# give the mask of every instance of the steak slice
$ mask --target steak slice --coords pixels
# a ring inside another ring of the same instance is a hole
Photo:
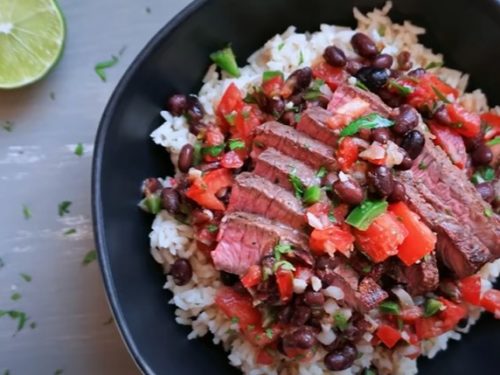
[[[394,110],[388,106],[376,95],[368,91],[363,90],[356,87],[345,84],[339,86],[334,93],[327,108],[331,113],[335,114],[338,108],[340,108],[354,99],[361,99],[369,104],[369,108],[371,113],[375,112],[384,117],[388,117],[392,115]]]
[[[218,237],[219,242],[215,250],[210,252],[216,269],[240,275],[245,273],[250,266],[259,263],[262,257],[271,253],[275,245],[280,242],[289,243],[302,249],[307,249],[307,237],[303,234],[288,227],[282,226],[263,217],[243,212],[233,212],[224,217]]]
[[[474,273],[483,265],[491,259],[491,254],[481,241],[466,227],[460,224],[455,217],[443,212],[438,211],[431,203],[426,200],[419,190],[420,185],[413,179],[412,170],[399,173],[396,179],[400,181],[405,186],[406,192],[406,202],[411,209],[419,215],[426,224],[436,232],[438,237],[437,244],[437,250],[438,258],[451,270],[460,278],[465,277]]]
[[[332,113],[320,107],[313,107],[308,109],[302,113],[301,118],[296,128],[305,134],[324,143],[333,147],[337,146],[337,141],[339,137],[339,130],[330,129],[327,124],[327,119],[332,117]]]
[[[421,295],[435,290],[439,284],[439,274],[436,257],[433,252],[425,257],[420,262],[408,267],[401,263],[400,264],[403,270],[403,274],[406,280],[408,291],[413,295]]]
[[[264,148],[272,147],[286,155],[303,162],[310,166],[316,170],[323,166],[329,170],[337,170],[337,162],[335,157],[333,148],[302,133],[293,128],[274,121],[270,121],[256,128],[254,141],[254,145],[252,153],[255,158]]]
[[[316,184],[320,181],[315,177],[315,171],[313,170],[307,165],[280,152],[273,148],[269,148],[259,154],[255,161],[255,166],[253,173],[265,178],[270,181],[288,190],[293,191],[293,187],[288,176],[293,173],[301,182],[305,186],[311,186]]]
[[[228,207],[228,212],[241,211],[258,214],[297,229],[301,229],[305,227],[306,223],[306,216],[301,202],[290,192],[255,174],[244,172],[236,177],[232,190]]]
[[[496,257],[500,257],[500,217],[496,215],[486,215],[485,212],[491,211],[491,206],[483,200],[478,192],[462,170],[453,165],[442,149],[427,141],[423,151],[416,161],[411,171],[416,185],[419,191],[429,203],[439,211],[446,212],[455,217],[460,224],[476,236],[490,251]],[[425,169],[417,167],[424,165]]]

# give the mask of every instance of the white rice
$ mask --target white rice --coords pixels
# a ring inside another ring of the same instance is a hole
[[[214,307],[214,296],[220,284],[219,275],[203,252],[197,250],[191,228],[177,221],[165,211],[161,211],[153,222],[150,236],[151,254],[158,263],[162,264],[166,273],[178,257],[189,259],[193,270],[193,279],[186,286],[177,286],[169,275],[164,287],[174,293],[170,303],[176,305],[176,321],[180,324],[193,326],[187,338],[192,339],[211,333],[215,344],[221,344],[229,353],[228,357],[231,364],[241,369],[245,374],[318,375],[328,372],[321,361],[315,361],[292,368],[280,369],[255,364],[253,347],[241,336],[234,334],[239,329]],[[244,94],[254,85],[260,84],[262,73],[267,70],[282,70],[286,76],[301,66],[310,66],[320,57],[327,46],[334,44],[343,49],[348,56],[355,56],[349,41],[355,31],[349,28],[322,24],[319,32],[300,34],[292,25],[282,34],[274,36],[248,59],[248,65],[240,69],[242,75],[238,78],[231,78],[217,72],[215,65],[210,66],[204,79],[199,98],[205,109],[209,118],[214,116],[214,109],[229,83],[235,83]],[[400,51],[407,50],[411,52],[413,67],[422,67],[432,62],[442,62],[444,58],[418,43],[418,37],[426,31],[405,21],[403,25],[393,24],[387,15],[391,5],[389,1],[384,8],[364,15],[355,8],[353,13],[358,21],[358,30],[368,33],[385,52],[395,55]],[[362,355],[349,370],[329,373],[341,375],[356,374],[373,364],[377,366],[380,374],[402,374],[409,375],[417,373],[416,361],[406,357],[398,350],[392,352],[380,346],[374,348],[370,343],[373,334],[366,332],[364,339],[356,347]],[[175,117],[164,110],[161,114],[165,122],[151,134],[153,141],[167,149],[175,165],[181,148],[185,143],[193,143],[195,138],[189,131],[185,117]],[[481,310],[471,305],[469,323],[465,329],[449,332],[421,344],[422,353],[431,359],[441,350],[445,350],[449,339],[459,340],[479,318]],[[339,311],[350,318],[351,310],[339,307],[337,301],[343,300],[343,292],[339,288],[329,287],[322,291],[328,297],[324,307],[325,311],[331,315]],[[449,84],[464,92],[467,85],[468,76],[458,71],[442,67],[435,69],[435,73]],[[488,110],[487,99],[479,89],[461,96],[460,102],[469,110],[480,112]],[[486,280],[490,282],[496,279],[500,272],[500,259],[483,267],[479,274]],[[334,342],[335,336],[330,322],[325,322],[317,339],[324,343]],[[294,280],[294,290],[298,293],[303,292],[308,283],[302,280]],[[310,281],[314,290],[322,290],[321,280],[313,276]],[[369,315],[366,320],[374,321]],[[198,173],[194,169],[189,173]]]

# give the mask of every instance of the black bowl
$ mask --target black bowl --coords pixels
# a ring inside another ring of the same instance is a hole
[[[136,204],[140,197],[139,187],[142,180],[150,176],[164,176],[173,172],[164,150],[153,145],[149,137],[150,132],[161,123],[159,111],[164,108],[167,96],[176,93],[197,92],[209,61],[209,53],[231,42],[242,66],[249,55],[271,37],[293,24],[301,30],[316,30],[321,22],[354,26],[352,7],[357,6],[364,11],[383,6],[384,1],[298,0],[215,0],[194,2],[159,32],[139,55],[118,85],[104,113],[97,138],[93,169],[93,204],[95,228],[101,266],[108,296],[123,337],[139,367],[147,374],[206,374],[239,373],[228,365],[226,356],[221,348],[212,345],[209,339],[189,341],[185,338],[189,330],[175,323],[173,309],[168,303],[170,295],[162,289],[164,276],[149,254],[148,239],[151,217],[141,213]],[[470,73],[472,86],[483,88],[492,103],[498,103],[500,96],[500,76],[497,72],[500,55],[500,8],[494,0],[396,0],[391,15],[396,22],[407,19],[427,28],[428,33],[423,39],[427,45],[444,54],[447,65]],[[468,374],[472,373],[491,374],[497,373],[500,331],[491,318],[485,316],[461,343],[450,343],[450,349],[432,361],[421,361],[420,366],[422,374]]]

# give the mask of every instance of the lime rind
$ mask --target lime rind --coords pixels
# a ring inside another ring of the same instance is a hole
[[[66,32],[66,24],[59,6],[55,0],[0,0],[0,55],[2,59],[0,66],[0,89],[10,89],[19,88],[34,83],[47,75],[60,59],[63,52]]]

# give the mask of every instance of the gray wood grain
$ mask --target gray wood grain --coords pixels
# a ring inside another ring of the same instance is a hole
[[[0,211],[0,257],[4,264],[0,269],[0,309],[24,310],[37,327],[32,329],[28,326],[14,336],[17,323],[5,316],[0,319],[0,374],[9,369],[11,374],[53,374],[59,368],[66,374],[135,374],[139,373],[126,351],[114,324],[105,324],[110,318],[97,263],[82,267],[82,259],[94,246],[91,226],[90,183],[92,145],[102,111],[119,78],[146,42],[169,20],[187,4],[190,0],[60,0],[68,27],[66,48],[60,63],[46,79],[33,86],[10,92],[0,92],[0,193],[2,205]],[[107,71],[108,82],[102,83],[94,71],[95,63],[109,58],[124,48],[118,65]],[[69,214],[59,218],[57,206],[63,200],[72,201]],[[79,158],[73,152],[75,144],[84,143],[85,154]],[[25,220],[21,209],[26,204],[32,212],[31,219]],[[1,128],[6,120],[14,123],[11,133]],[[20,277],[19,273],[28,273],[33,279],[28,283]],[[17,291],[22,298],[14,302],[10,296]],[[64,230],[76,229],[74,234],[64,236]]]

